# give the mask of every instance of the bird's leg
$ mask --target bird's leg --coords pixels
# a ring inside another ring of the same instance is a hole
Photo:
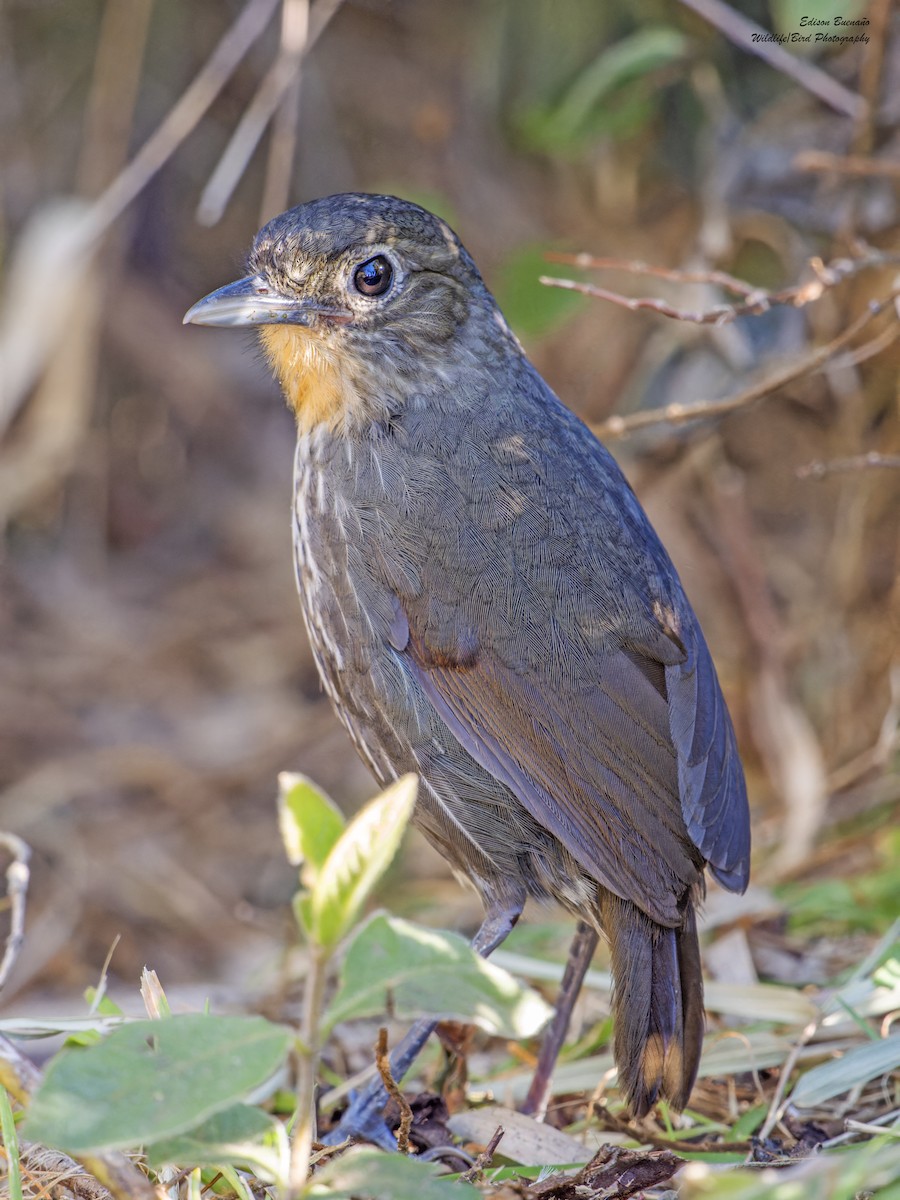
[[[558,1055],[567,1035],[573,1008],[598,941],[598,932],[584,921],[579,921],[570,949],[553,1018],[544,1035],[534,1076],[520,1111],[541,1119],[545,1114],[549,1095],[551,1079]]]
[[[321,1139],[325,1144],[336,1144],[351,1137],[371,1142],[385,1150],[397,1150],[396,1138],[385,1123],[383,1113],[390,1097],[380,1080],[376,1078],[361,1092],[355,1095],[337,1126]],[[513,928],[521,913],[522,903],[511,903],[489,907],[481,925],[471,942],[472,947],[481,957],[486,957],[503,942]],[[391,1076],[399,1082],[415,1061],[438,1022],[425,1017],[415,1022],[390,1056]]]

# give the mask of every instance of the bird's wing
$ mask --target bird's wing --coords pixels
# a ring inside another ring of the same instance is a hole
[[[583,869],[611,891],[634,902],[660,924],[678,924],[683,892],[700,877],[700,856],[711,860],[716,875],[729,887],[743,887],[746,876],[746,823],[742,822],[743,780],[731,727],[705,645],[701,643],[692,662],[667,664],[634,649],[619,648],[567,670],[545,646],[530,667],[506,662],[485,629],[477,641],[468,635],[455,654],[429,644],[415,606],[403,615],[410,631],[404,652],[422,690],[464,749],[486,770],[510,788],[532,817],[558,838]],[[555,632],[560,657],[566,654],[565,635]]]
[[[445,494],[395,555],[419,556],[421,587],[398,590],[391,642],[457,741],[482,767],[510,788],[533,818],[554,835],[589,875],[663,924],[678,924],[680,903],[708,860],[718,880],[733,890],[747,885],[749,825],[745,787],[731,724],[707,646],[667,557],[611,458],[595,443],[590,455],[561,479],[552,479],[555,457],[489,464],[481,446],[471,451],[471,464],[448,484]],[[584,493],[569,503],[574,486]]]

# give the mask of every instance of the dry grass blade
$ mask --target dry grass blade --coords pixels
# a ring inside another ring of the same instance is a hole
[[[160,125],[129,164],[116,178],[95,204],[92,214],[93,222],[98,234],[116,219],[140,192],[170,156],[197,125],[237,66],[264,30],[275,10],[278,0],[249,0],[238,17],[223,37],[203,68],[199,72]]]
[[[220,219],[230,198],[243,175],[251,157],[265,130],[289,89],[295,84],[303,61],[341,5],[342,0],[322,0],[312,11],[307,29],[301,21],[289,21],[289,29],[301,29],[304,35],[302,43],[297,44],[293,35],[285,42],[246,110],[202,194],[197,209],[197,220],[204,225],[213,225]]]
[[[814,1108],[875,1078],[886,1075],[900,1067],[900,1035],[894,1035],[851,1048],[842,1057],[815,1066],[799,1078],[790,1096],[790,1103],[799,1108]]]

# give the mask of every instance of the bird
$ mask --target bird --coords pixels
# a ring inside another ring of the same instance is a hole
[[[726,890],[745,891],[749,877],[750,825],[745,781],[733,727],[709,650],[672,561],[612,455],[580,419],[561,402],[531,363],[462,243],[444,220],[410,201],[387,195],[348,192],[306,202],[269,221],[254,238],[245,276],[199,300],[184,323],[257,328],[264,353],[296,419],[292,548],[302,611],[321,682],[357,750],[382,786],[409,771],[421,780],[413,820],[458,876],[475,886],[485,917],[471,944],[488,955],[510,932],[528,899],[557,902],[578,920],[555,1019],[545,1040],[525,1111],[541,1111],[576,996],[600,935],[608,941],[613,982],[613,1046],[621,1092],[631,1115],[645,1117],[661,1099],[683,1110],[696,1079],[704,1030],[703,988],[696,918],[708,871]]]

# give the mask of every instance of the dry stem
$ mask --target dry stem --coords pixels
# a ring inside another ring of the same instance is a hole
[[[376,1057],[376,1065],[384,1087],[400,1109],[400,1123],[396,1134],[399,1153],[410,1154],[409,1134],[413,1118],[412,1110],[392,1075],[388,1048],[387,1029],[382,1027],[379,1030],[375,1053]]]

